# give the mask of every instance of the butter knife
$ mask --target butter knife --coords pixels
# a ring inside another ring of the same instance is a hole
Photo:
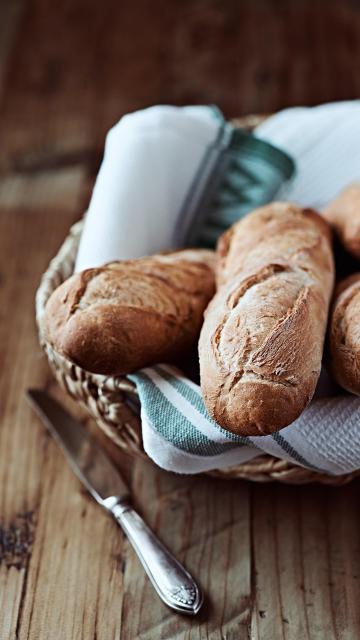
[[[197,614],[203,602],[202,592],[192,577],[153,533],[132,506],[129,491],[119,472],[94,437],[55,400],[43,390],[28,389],[27,394],[28,400],[63,451],[74,472],[100,506],[112,515],[129,539],[156,591],[165,604],[178,612],[193,615]]]

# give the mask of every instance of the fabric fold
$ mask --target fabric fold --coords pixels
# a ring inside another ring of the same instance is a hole
[[[180,473],[192,474],[207,470],[224,468],[246,462],[262,454],[268,454],[318,472],[339,475],[353,471],[360,467],[360,398],[348,395],[325,398],[316,398],[294,423],[278,432],[267,436],[246,437],[238,436],[224,430],[210,418],[203,402],[200,387],[188,379],[176,368],[164,364],[144,369],[128,377],[136,384],[141,403],[142,434],[145,451],[154,462],[165,469]]]

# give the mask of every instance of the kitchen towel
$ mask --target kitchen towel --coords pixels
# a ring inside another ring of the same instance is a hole
[[[340,396],[323,395],[329,393],[327,384],[318,386],[317,396],[299,418],[291,425],[273,435],[261,437],[239,437],[225,431],[210,418],[203,403],[200,388],[174,368],[166,365],[160,365],[142,370],[128,377],[137,385],[141,403],[142,432],[145,451],[160,467],[180,473],[193,473],[235,465],[266,453],[317,471],[337,475],[360,469],[360,398],[347,394]],[[360,177],[360,100],[320,106],[315,108],[300,108],[288,109],[266,120],[257,130],[257,135],[278,146],[295,158],[298,172],[292,182],[283,187],[281,198],[320,209],[348,183]]]
[[[210,418],[203,402],[200,388],[175,368],[165,364],[143,369],[128,377],[136,383],[141,403],[142,436],[145,452],[162,468],[175,472],[193,474],[208,470],[227,467],[245,462],[259,455],[266,453],[319,472],[337,475],[360,469],[360,398],[348,395],[316,398],[294,423],[278,432],[268,436],[242,437],[225,431]]]
[[[109,132],[106,139],[104,157],[95,185],[86,217],[75,266],[76,271],[98,266],[113,260],[136,258],[161,251],[192,245],[214,246],[218,237],[230,224],[253,208],[266,202],[273,197],[285,180],[291,177],[295,168],[292,159],[284,152],[225,121],[220,111],[213,106],[177,107],[163,105],[149,108],[124,116]]]

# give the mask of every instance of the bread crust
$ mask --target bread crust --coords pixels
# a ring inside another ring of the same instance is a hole
[[[46,305],[44,323],[45,336],[56,351],[88,371],[106,375],[122,375],[151,364],[175,358],[192,347],[198,338],[203,319],[203,312],[214,291],[215,286],[214,279],[215,253],[207,250],[185,250],[136,260],[113,262],[99,268],[86,270],[71,277],[53,292]]]
[[[360,273],[356,273],[341,281],[336,289],[331,313],[329,329],[329,338],[330,368],[338,384],[348,391],[360,396],[360,277]]]
[[[333,286],[334,270],[329,227],[316,212],[287,203],[274,203],[258,209],[236,224],[220,239],[218,246],[219,261],[217,274],[218,290],[207,309],[199,343],[201,384],[206,405],[211,416],[224,428],[241,435],[264,435],[278,430],[294,421],[312,398],[320,371],[329,302]]]
[[[323,212],[324,218],[331,224],[343,245],[348,252],[356,258],[360,259],[360,182],[352,184],[343,190],[336,199],[333,200]]]

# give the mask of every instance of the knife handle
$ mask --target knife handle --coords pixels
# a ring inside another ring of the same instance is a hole
[[[129,503],[118,502],[110,507],[110,511],[129,539],[155,589],[162,600],[170,607],[178,612],[194,615],[199,611],[203,601],[203,597],[200,589],[192,577],[153,533],[140,516]]]

